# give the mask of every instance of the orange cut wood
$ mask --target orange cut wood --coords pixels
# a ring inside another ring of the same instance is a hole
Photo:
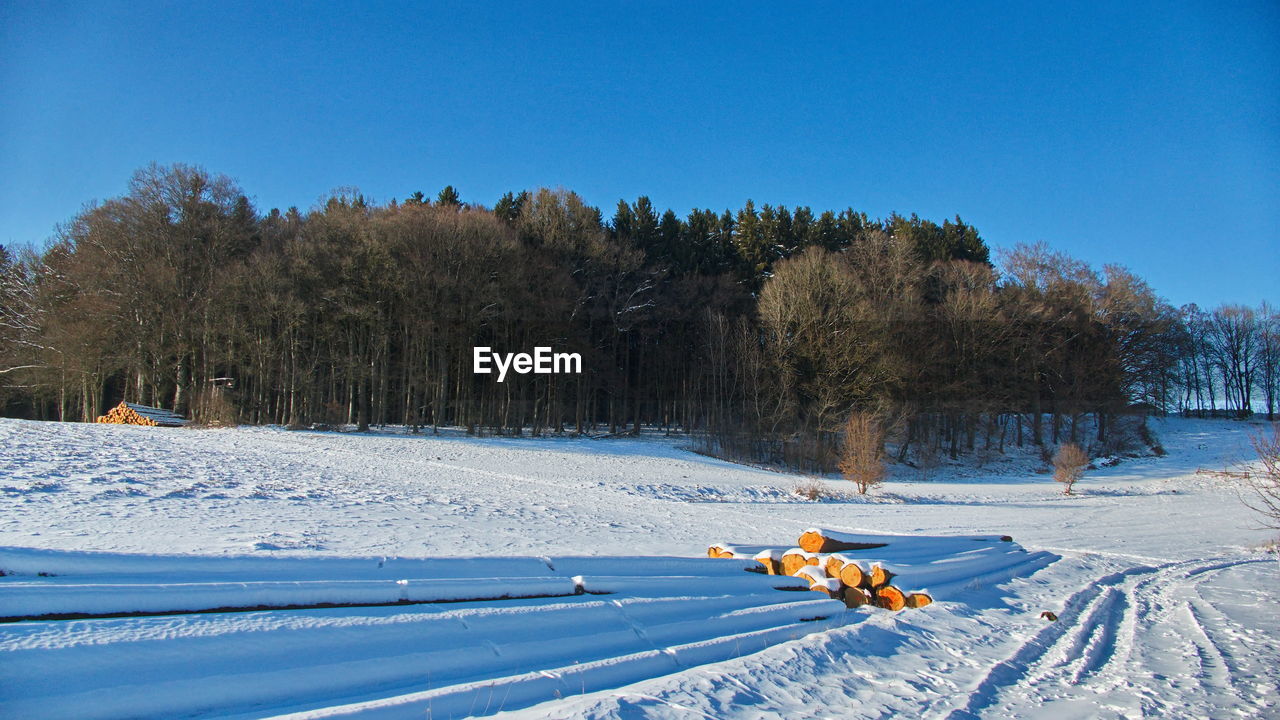
[[[896,576],[887,570],[878,563],[874,563],[864,577],[864,586],[873,589],[887,585]]]
[[[812,583],[809,590],[819,592],[830,598],[837,599],[841,599],[842,595],[842,588],[838,580],[828,578]]]
[[[768,575],[777,575],[781,574],[781,563],[778,561],[770,557],[755,557],[756,561],[762,565]]]
[[[890,585],[886,585],[875,590],[876,605],[880,607],[894,611],[902,610],[906,605],[906,597],[902,591]]]
[[[857,587],[844,587],[843,599],[847,608],[857,608],[871,603],[871,599],[868,595],[865,590]]]
[[[932,597],[926,593],[917,592],[908,594],[905,599],[905,606],[909,608],[921,608],[933,603]]]
[[[794,575],[805,579],[810,583],[811,587],[815,584],[830,580],[823,569],[818,566],[813,566],[807,565],[798,569]]]
[[[865,575],[861,567],[856,562],[850,562],[843,565],[839,574],[839,577],[843,584],[849,587],[854,588],[862,587],[865,579]]]
[[[97,422],[112,424],[132,424],[152,427],[165,426],[180,426],[186,424],[186,420],[172,411],[152,407],[123,402],[97,418]]]
[[[841,576],[841,571],[846,562],[843,557],[836,555],[831,555],[827,557],[825,568],[829,577],[837,578]]]
[[[798,546],[805,551],[813,553],[830,553],[851,550],[870,549],[884,547],[887,543],[871,543],[855,541],[846,541],[824,535],[821,531],[812,529],[802,533],[798,540]]]
[[[802,554],[789,552],[782,556],[781,563],[782,574],[790,576],[795,574],[798,570],[808,565],[806,556]]]

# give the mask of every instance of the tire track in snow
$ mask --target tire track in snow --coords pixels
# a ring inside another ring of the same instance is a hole
[[[988,714],[1000,715],[1019,714],[1008,706],[1059,700],[1102,701],[1108,691],[1127,685],[1143,714],[1174,712],[1189,700],[1191,706],[1229,707],[1232,699],[1246,699],[1254,709],[1266,705],[1256,694],[1256,678],[1234,666],[1207,626],[1217,622],[1231,622],[1198,594],[1198,585],[1222,570],[1268,561],[1255,558],[1197,560],[1125,569],[1100,578],[1073,594],[1066,602],[1057,622],[1045,626],[1008,658],[990,669],[961,702],[944,716],[950,720],[965,720]],[[1151,687],[1150,662],[1156,659],[1165,664],[1180,662],[1193,684],[1183,683],[1171,697],[1168,686]],[[1179,646],[1194,646],[1194,663],[1169,651]],[[1111,704],[1118,715],[1124,712]]]
[[[1266,708],[1276,708],[1276,698],[1280,696],[1280,682],[1275,675],[1275,668],[1280,660],[1280,648],[1264,633],[1259,633],[1257,628],[1248,628],[1235,621],[1219,610],[1205,597],[1203,583],[1196,583],[1195,596],[1188,600],[1187,607],[1190,618],[1204,645],[1204,651],[1221,664],[1220,676],[1229,679],[1223,686],[1225,692],[1249,703],[1254,710],[1253,715],[1262,716]],[[1260,560],[1265,572],[1265,565],[1274,561]],[[1237,656],[1231,649],[1236,647],[1242,652]],[[1216,573],[1225,568],[1211,570]],[[1275,612],[1268,607],[1267,613]]]
[[[1202,676],[1210,680],[1213,686],[1220,690],[1229,690],[1231,686],[1230,676],[1239,674],[1238,668],[1232,667],[1218,645],[1205,629],[1203,617],[1206,612],[1202,609],[1197,610],[1197,605],[1204,605],[1204,600],[1191,600],[1184,606],[1191,626],[1196,632],[1191,639],[1197,649],[1197,657],[1201,665]]]

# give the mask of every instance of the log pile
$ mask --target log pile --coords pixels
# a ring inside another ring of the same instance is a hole
[[[894,583],[898,575],[883,563],[863,557],[856,557],[854,553],[886,547],[889,543],[853,541],[819,530],[809,530],[800,536],[797,546],[789,549],[719,543],[710,545],[706,554],[711,558],[755,559],[766,574],[799,577],[808,581],[811,590],[843,601],[848,609],[870,605],[894,611],[910,608],[921,608],[933,603],[933,598],[925,591],[906,592]]]
[[[105,414],[97,418],[96,423],[115,424],[128,424],[133,425],[175,427],[186,425],[188,421],[174,412],[157,408],[125,402],[121,402]]]

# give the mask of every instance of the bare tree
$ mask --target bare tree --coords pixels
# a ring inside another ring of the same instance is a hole
[[[1263,516],[1267,528],[1280,530],[1280,424],[1272,424],[1270,435],[1264,434],[1255,435],[1252,439],[1252,443],[1258,455],[1260,467],[1256,472],[1245,473],[1245,481],[1252,494],[1250,499],[1245,500],[1246,506]]]
[[[884,431],[881,420],[874,414],[863,411],[855,411],[849,417],[845,425],[839,467],[845,478],[854,483],[860,494],[865,494],[883,481],[886,471],[883,453]]]
[[[1225,305],[1212,312],[1210,341],[1212,350],[1223,377],[1228,404],[1242,416],[1248,416],[1252,409],[1251,403],[1256,370],[1254,364],[1256,359],[1255,350],[1258,340],[1258,325],[1256,313],[1252,308],[1240,305]]]
[[[1259,335],[1256,350],[1256,365],[1258,376],[1258,382],[1262,390],[1268,421],[1274,421],[1277,403],[1280,402],[1280,350],[1280,311],[1264,301],[1257,312]]]
[[[1071,496],[1073,485],[1080,480],[1089,461],[1088,455],[1078,444],[1069,442],[1060,445],[1053,459],[1055,480],[1065,485],[1064,494]]]

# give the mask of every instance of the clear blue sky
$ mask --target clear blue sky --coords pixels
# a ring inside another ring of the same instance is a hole
[[[618,199],[648,194],[660,208],[739,208],[744,201],[919,214],[936,220],[960,214],[997,247],[1041,240],[1092,263],[1119,262],[1139,273],[1175,304],[1280,300],[1280,2],[929,3],[895,2],[784,3],[563,3],[49,3],[0,0],[0,244],[40,243],[87,201],[121,195],[133,170],[152,161],[194,163],[236,178],[260,208],[310,206],[335,186],[356,186],[378,202],[454,184],[465,201],[492,204],[505,190],[565,186],[610,213]]]

